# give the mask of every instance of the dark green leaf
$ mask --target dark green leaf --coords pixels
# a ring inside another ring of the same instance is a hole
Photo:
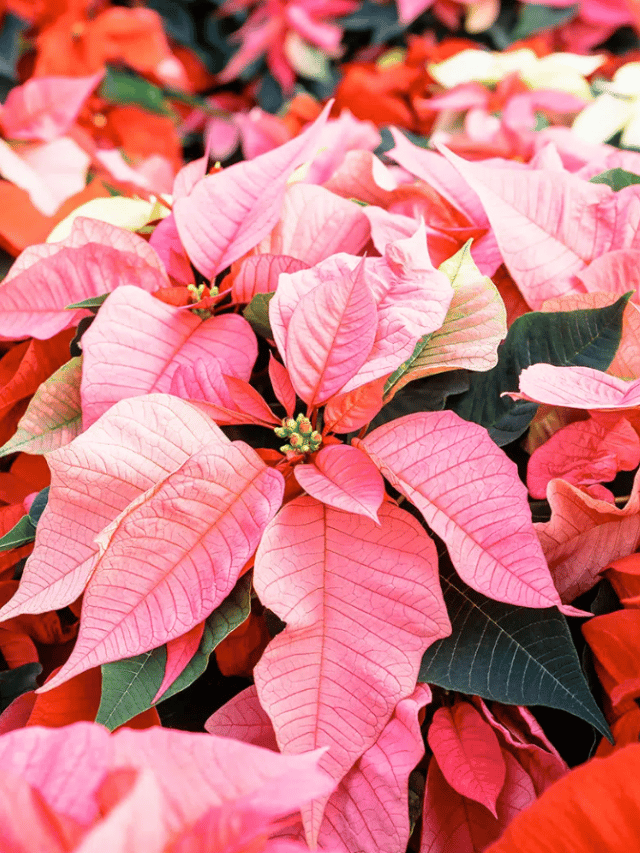
[[[243,311],[243,315],[250,324],[257,335],[267,339],[274,339],[269,320],[269,304],[275,293],[257,293]]]
[[[364,0],[355,12],[339,20],[339,24],[344,30],[359,31],[370,31],[370,39],[373,44],[382,44],[394,38],[404,32],[408,25],[399,22],[395,4],[380,5],[369,0]]]
[[[47,504],[49,495],[49,487],[46,487],[40,491],[33,501],[28,515],[34,525],[37,525],[42,514]]]
[[[506,704],[530,706],[540,705],[563,710],[585,720],[609,738],[609,728],[587,686],[566,620],[556,608],[531,609],[494,601],[471,589],[457,575],[449,564],[441,573],[443,591],[452,625],[452,635],[431,645],[423,657],[418,680],[450,690],[479,696]]]
[[[640,176],[620,168],[614,168],[601,173],[591,178],[589,182],[596,183],[601,183],[607,185],[616,192],[628,186],[640,183]]]
[[[210,656],[214,649],[223,639],[248,618],[251,607],[251,585],[250,576],[246,575],[241,578],[231,594],[227,598],[206,621],[203,636],[198,650],[178,679],[168,688],[159,701],[163,701],[190,686],[206,670]]]
[[[152,706],[154,698],[162,683],[167,659],[166,650],[164,646],[127,659],[102,665],[102,687],[101,700],[96,721],[112,731]],[[179,677],[161,697],[161,701],[188,687],[206,669],[211,652],[225,637],[248,617],[250,610],[250,579],[248,575],[240,579],[232,592],[206,620],[204,632],[197,652]]]
[[[90,297],[82,301],[70,304],[64,307],[66,310],[75,309],[98,309],[111,293],[106,293],[96,296]]]
[[[121,105],[135,105],[155,114],[166,116],[173,115],[167,100],[164,91],[159,87],[139,76],[128,72],[120,71],[108,66],[107,71],[98,91],[100,96],[106,100]]]
[[[551,313],[532,312],[519,317],[512,325],[505,340],[498,348],[498,364],[487,372],[470,374],[470,389],[464,394],[449,401],[448,407],[465,419],[483,425],[497,444],[503,446],[521,436],[529,425],[537,409],[537,404],[501,396],[505,392],[516,392],[519,387],[519,374],[528,366],[538,363],[546,363],[558,366],[584,366],[605,371],[613,359],[620,343],[623,313],[630,296],[626,294],[612,305],[603,308]]]
[[[5,13],[2,19],[2,27],[0,31],[0,74],[6,78],[17,81],[16,67],[22,51],[21,38],[22,33],[31,26],[28,22],[11,13]]]
[[[38,685],[36,680],[42,671],[42,665],[37,662],[25,664],[19,667],[6,671],[0,673],[0,713],[4,711],[11,703],[15,699],[27,692],[37,689]]]
[[[515,27],[510,34],[511,40],[516,41],[540,32],[552,29],[572,19],[580,9],[578,4],[562,8],[534,3],[525,3],[520,5],[519,17]]]
[[[13,528],[0,538],[0,551],[8,551],[34,541],[35,538],[36,526],[28,514],[22,517]]]
[[[370,431],[381,425],[411,413],[426,411],[440,411],[445,408],[447,398],[452,395],[459,395],[468,390],[470,382],[468,370],[454,370],[412,381],[402,388],[381,410],[368,427]]]

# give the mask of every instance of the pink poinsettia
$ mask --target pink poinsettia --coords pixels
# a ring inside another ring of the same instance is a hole
[[[154,728],[143,731],[124,730],[111,736],[103,727],[87,722],[56,729],[34,727],[17,730],[0,737],[2,768],[0,776],[0,842],[7,851],[47,850],[51,853],[95,853],[107,849],[112,853],[197,853],[214,850],[282,853],[282,841],[269,839],[291,821],[287,818],[314,797],[331,793],[335,783],[317,767],[322,750],[299,756],[283,756],[259,747],[221,737]],[[309,849],[302,842],[289,840],[287,853]]]
[[[298,42],[314,46],[330,56],[338,56],[342,30],[332,19],[351,13],[359,6],[357,0],[279,0],[229,0],[219,9],[223,15],[242,9],[250,10],[249,16],[234,38],[242,42],[241,47],[218,77],[222,83],[235,79],[253,60],[265,55],[268,67],[285,92],[291,92],[296,78],[296,70],[292,67]]]

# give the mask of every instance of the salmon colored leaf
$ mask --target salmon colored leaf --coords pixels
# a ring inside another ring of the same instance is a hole
[[[367,518],[328,507],[305,495],[286,504],[265,532],[255,558],[254,585],[262,603],[287,623],[287,627],[271,641],[253,672],[261,704],[273,722],[280,748],[286,753],[296,753],[322,745],[331,747],[321,765],[339,782],[355,762],[376,741],[399,701],[413,692],[420,656],[435,639],[447,635],[450,627],[439,588],[435,547],[425,532],[407,512],[386,502],[379,509],[380,527]],[[309,841],[315,844],[324,810],[324,801],[304,811],[303,817]]]
[[[41,688],[42,692],[93,666],[142,653],[181,636],[210,615],[232,590],[246,561],[254,553],[263,531],[280,506],[285,484],[281,473],[265,465],[253,449],[241,442],[224,441],[210,442],[187,459],[180,468],[134,500],[95,540],[100,550],[84,594],[78,639],[71,656],[56,677]]]
[[[208,412],[218,425],[241,424],[254,424],[270,427],[280,424],[280,420],[275,416],[260,394],[244,380],[231,376],[223,375],[221,363],[214,358],[205,359],[198,356],[194,362],[179,365],[173,374],[169,390],[172,394],[191,401],[207,403],[202,411]],[[222,315],[226,317],[235,317],[238,315]]]
[[[634,216],[630,213],[638,188],[630,187],[618,193],[603,185],[593,184],[568,172],[546,169],[531,169],[497,168],[466,161],[442,147],[442,153],[455,166],[482,201],[506,265],[530,307],[537,311],[545,300],[575,289],[571,278],[586,268],[590,262],[613,249],[637,248],[633,232],[626,223]]]
[[[159,690],[165,670],[165,648],[161,647],[137,656],[102,665],[102,693],[96,721],[112,731],[151,706]],[[159,702],[170,697],[185,689],[205,671],[212,651],[224,638],[247,618],[250,612],[250,596],[251,586],[249,576],[243,576],[230,594],[204,622],[204,632],[197,651],[179,675],[160,697]]]
[[[394,394],[410,381],[437,373],[457,369],[487,371],[496,365],[498,358],[498,345],[507,335],[506,315],[504,304],[496,287],[488,277],[481,275],[471,256],[469,241],[457,254],[439,266],[439,270],[447,275],[455,292],[442,326],[432,333],[419,353],[395,379],[396,373],[390,378],[388,395]]]
[[[296,167],[315,156],[321,132],[329,113],[332,101],[309,128],[288,142],[251,160],[241,162],[198,180],[187,196],[176,199],[173,209],[177,229],[190,260],[205,277],[210,279],[259,243],[271,230],[278,220],[287,182]]]
[[[562,709],[587,721],[605,735],[609,733],[607,725],[587,686],[566,620],[556,609],[530,609],[494,601],[476,592],[461,581],[450,565],[440,568],[447,611],[452,614],[452,632],[450,636],[433,644],[423,657],[420,669],[419,680],[453,691],[475,695],[511,705],[540,705]]]
[[[336,264],[332,282],[326,280],[302,297],[293,312],[288,325],[284,356],[291,381],[298,395],[311,406],[321,405],[343,388],[367,360],[374,342],[378,326],[378,316],[373,296],[365,280],[362,261],[355,270],[351,271]]]
[[[8,773],[4,773],[0,779],[0,848],[13,853],[29,853],[29,851],[41,850],[50,853],[69,853],[77,848],[75,843],[81,836],[81,830],[79,826],[74,827],[75,832],[61,821],[38,792],[23,779]],[[16,820],[16,815],[20,815],[20,821]]]
[[[561,604],[531,522],[525,486],[521,483],[515,466],[491,440],[484,428],[464,421],[451,411],[410,414],[379,427],[357,444],[370,455],[390,483],[416,505],[431,528],[445,541],[453,563],[463,580],[478,591],[497,600],[526,607],[547,607]],[[481,504],[478,497],[481,486],[483,498]]]
[[[336,433],[347,433],[358,430],[369,423],[378,414],[383,404],[383,392],[387,379],[385,375],[347,393],[334,396],[328,402],[324,410],[324,429]]]
[[[257,353],[257,340],[245,319],[234,314],[212,317],[204,321],[189,312],[165,304],[139,289],[125,286],[114,292],[104,304],[95,320],[83,337],[83,371],[81,387],[84,427],[88,427],[115,403],[123,398],[156,392],[169,392],[173,375],[180,366],[192,364],[196,358],[217,359],[223,373],[247,380],[250,376]],[[131,358],[132,346],[138,352],[136,359]]]
[[[428,732],[428,743],[445,778],[451,787],[461,795],[484,805],[497,818],[496,803],[505,781],[506,767],[498,740],[491,727],[468,702],[458,701],[451,707],[444,706],[436,710]]]
[[[82,357],[75,357],[61,367],[39,386],[18,424],[17,431],[14,435],[0,450],[0,457],[19,451],[23,451],[32,454],[44,454],[63,446],[73,440],[82,431],[82,419],[80,399],[80,383],[82,371]]]
[[[620,507],[611,502],[594,497],[563,480],[555,479],[548,484],[546,496],[551,508],[551,519],[544,523],[537,523],[535,527],[556,586],[563,601],[569,602],[593,587],[608,564],[635,551],[640,544],[640,478],[636,475],[630,498],[624,507]]]
[[[294,474],[299,484],[315,499],[335,508],[357,513],[372,519],[375,523],[379,524],[377,512],[384,498],[384,482],[377,468],[371,461],[367,454],[355,447],[340,444],[327,446],[319,451],[314,461],[294,468]]]
[[[71,234],[61,242],[30,247],[21,254],[0,286],[0,309],[3,319],[0,325],[0,335],[4,338],[18,338],[30,335],[39,339],[50,338],[61,330],[77,325],[81,318],[88,315],[85,310],[67,311],[65,306],[91,297],[110,292],[122,285],[131,285],[149,292],[167,286],[168,280],[160,262],[154,252],[143,239],[132,233],[98,221],[79,217],[74,221]]]
[[[486,849],[488,844],[497,839],[514,817],[533,803],[536,797],[531,779],[513,756],[503,750],[506,773],[505,783],[497,802],[497,818],[492,816],[484,806],[459,794],[451,788],[445,779],[436,761],[432,760],[429,765],[422,820],[422,831],[420,853],[477,853]]]
[[[271,721],[259,702],[255,685],[251,685],[237,694],[211,715],[205,723],[205,728],[209,733],[223,737],[227,737],[253,744],[278,752],[276,738]]]
[[[288,417],[293,417],[295,411],[296,399],[296,394],[287,371],[283,364],[274,357],[271,352],[268,367],[269,377],[275,394],[278,400],[284,408]]]
[[[574,853],[590,853],[595,850],[605,850],[609,853],[622,853],[635,847],[638,829],[638,786],[640,778],[640,744],[631,744],[605,758],[594,758],[574,770],[555,784],[524,812],[516,818],[497,842],[487,849],[487,853],[561,853],[569,849]]]
[[[549,404],[592,410],[604,409],[608,410],[636,408],[640,405],[640,380],[626,381],[589,367],[561,367],[548,364],[535,364],[520,373],[520,399],[527,399]]]
[[[37,139],[43,141],[49,141],[66,134],[76,119],[85,101],[103,78],[105,72],[100,71],[88,77],[35,77],[12,89],[4,102],[0,116],[6,136],[11,139]]]
[[[250,303],[256,294],[274,292],[277,287],[280,273],[290,273],[309,268],[310,264],[296,258],[279,254],[257,254],[251,255],[238,262],[239,268],[233,276],[232,287],[232,295],[235,303]]]
[[[630,423],[623,417],[613,424],[601,424],[592,418],[587,421],[578,421],[559,430],[530,456],[527,471],[527,485],[532,498],[545,499],[547,483],[556,476],[576,485],[587,485],[612,481],[620,470],[634,470],[640,463],[640,439]]]
[[[83,673],[45,694],[34,694],[35,701],[29,715],[26,725],[31,726],[63,727],[79,721],[94,721],[100,700],[100,669],[94,668]],[[142,712],[136,718],[129,721],[129,727],[140,729],[160,724],[158,714],[154,709]]]
[[[637,666],[638,650],[638,630],[640,626],[640,610],[633,608],[600,615],[591,620],[583,626],[583,633],[592,651],[596,673],[611,703],[615,717],[636,707],[635,699],[640,693],[640,677]]]
[[[0,620],[24,613],[39,613],[59,609],[75,601],[84,589],[98,554],[95,537],[137,498],[181,466],[199,449],[209,443],[227,442],[219,428],[205,415],[189,403],[167,395],[149,395],[119,402],[98,422],[65,447],[48,454],[47,460],[52,476],[48,504],[39,521],[34,551],[27,563],[16,595],[0,612]],[[69,521],[69,505],[74,507],[74,524]]]
[[[471,374],[469,391],[452,402],[452,407],[460,416],[485,426],[496,443],[502,446],[518,438],[529,425],[537,409],[532,403],[511,400],[505,393],[517,391],[520,374],[531,365],[542,363],[557,365],[571,365],[606,370],[612,362],[621,339],[623,319],[628,297],[624,296],[611,305],[602,308],[550,313],[531,312],[516,319],[510,327],[505,341],[498,349],[498,364],[488,372]]]

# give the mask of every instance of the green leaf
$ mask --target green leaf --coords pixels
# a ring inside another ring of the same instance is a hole
[[[267,339],[273,339],[273,335],[270,324],[269,317],[269,304],[275,293],[257,293],[243,311],[243,315],[250,324],[257,335]]]
[[[387,403],[370,423],[368,431],[396,419],[415,412],[440,411],[445,409],[447,398],[452,395],[459,395],[468,390],[470,372],[462,370],[454,370],[416,380],[406,385]]]
[[[34,541],[35,538],[36,526],[28,514],[22,517],[13,528],[0,538],[0,551],[8,551]]]
[[[197,652],[179,677],[165,692],[159,701],[163,701],[185,689],[197,679],[206,670],[211,653],[220,642],[249,617],[251,606],[251,585],[250,576],[246,575],[240,579],[232,592],[205,622],[205,629]]]
[[[515,41],[543,31],[550,30],[572,19],[580,9],[578,4],[562,8],[534,3],[521,4],[518,20],[510,35],[511,40]]]
[[[529,425],[537,409],[537,404],[526,401],[515,401],[501,395],[505,392],[517,391],[519,387],[519,374],[528,366],[538,363],[546,363],[558,366],[584,366],[605,371],[615,356],[621,337],[623,314],[631,292],[610,305],[603,308],[550,313],[532,312],[519,317],[512,325],[505,340],[498,350],[498,364],[487,372],[470,374],[470,387],[466,393],[451,400],[448,407],[465,419],[483,425],[497,444],[503,446],[521,436]]]
[[[555,608],[530,609],[494,601],[471,589],[457,575],[449,563],[441,573],[443,592],[452,625],[452,634],[432,645],[423,656],[418,680],[450,690],[479,696],[506,704],[530,706],[540,705],[563,710],[585,720],[607,737],[612,737],[607,724],[588,688],[565,617]]]
[[[163,90],[139,76],[107,66],[107,71],[98,91],[99,95],[106,100],[121,105],[135,105],[152,113],[165,116],[169,116],[173,114]]]
[[[640,183],[640,175],[638,175],[620,168],[614,168],[601,173],[592,177],[589,182],[596,183],[601,183],[607,185],[616,192],[628,186]]]
[[[112,731],[152,706],[154,698],[162,683],[167,659],[166,650],[164,646],[127,659],[102,665],[102,687],[101,700],[96,721]],[[251,583],[249,575],[244,575],[231,593],[206,620],[204,631],[198,650],[176,681],[169,687],[158,701],[162,701],[186,688],[205,671],[211,653],[220,642],[249,616]]]
[[[0,713],[4,711],[14,700],[24,693],[37,689],[38,685],[36,680],[42,671],[42,665],[37,662],[32,662],[0,673]]]
[[[433,333],[428,333],[418,339],[413,351],[409,358],[398,367],[385,383],[384,390],[384,395],[387,396],[392,388],[402,379],[410,375],[414,369],[415,364],[421,354],[426,347]]]
[[[98,309],[111,293],[106,293],[96,296],[90,297],[84,300],[65,306],[65,310],[76,309]]]
[[[37,525],[42,514],[47,504],[48,500],[50,487],[48,486],[43,488],[34,499],[31,505],[28,515],[34,525]]]
[[[0,74],[13,81],[18,81],[18,75],[16,71],[17,64],[22,52],[24,41],[21,34],[31,27],[30,23],[11,13],[5,13],[2,18],[0,33]]]

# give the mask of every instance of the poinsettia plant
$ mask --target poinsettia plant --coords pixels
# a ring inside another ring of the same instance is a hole
[[[373,153],[380,140],[375,128],[348,115],[330,120],[330,103],[301,134],[224,170],[196,160],[177,173],[170,202],[153,206],[128,231],[80,209],[51,240],[24,250],[0,287],[0,335],[6,342],[31,336],[53,360],[0,454],[44,455],[51,477],[48,489],[15,498],[4,548],[34,546],[18,580],[7,581],[0,619],[22,637],[26,617],[79,613],[76,645],[34,694],[34,678],[0,719],[4,731],[43,719],[46,697],[61,697],[101,671],[101,697],[89,715],[114,730],[190,684],[233,641],[254,684],[219,708],[213,700],[207,730],[283,753],[281,768],[306,768],[310,796],[287,797],[263,814],[251,798],[231,806],[209,801],[155,841],[158,850],[191,850],[175,833],[194,832],[200,842],[230,824],[228,849],[270,849],[300,840],[329,849],[403,851],[420,814],[422,851],[444,849],[462,826],[467,849],[482,849],[498,838],[511,819],[568,770],[525,705],[567,709],[608,735],[608,727],[584,680],[565,617],[590,615],[572,604],[612,562],[629,555],[640,543],[637,484],[623,507],[603,484],[640,462],[635,410],[640,369],[635,298],[637,183],[615,190],[607,170],[639,170],[638,155],[602,146],[589,166],[571,141],[516,126],[529,161],[469,162],[447,149],[423,150],[394,130],[395,146],[385,159]],[[104,827],[93,812],[63,849],[117,838],[115,812],[156,797],[157,780],[143,771],[103,808]],[[26,778],[25,796],[42,796],[53,815],[64,814],[38,774]],[[611,692],[614,709],[638,689],[627,671]],[[527,432],[528,488],[519,474],[514,447]],[[548,503],[549,517],[534,525],[528,495]],[[280,766],[268,751],[249,752],[259,766]],[[428,749],[422,787],[410,774]],[[301,806],[301,821],[272,824]],[[111,784],[112,765],[105,761],[100,784]],[[70,361],[55,349],[72,338]]]

